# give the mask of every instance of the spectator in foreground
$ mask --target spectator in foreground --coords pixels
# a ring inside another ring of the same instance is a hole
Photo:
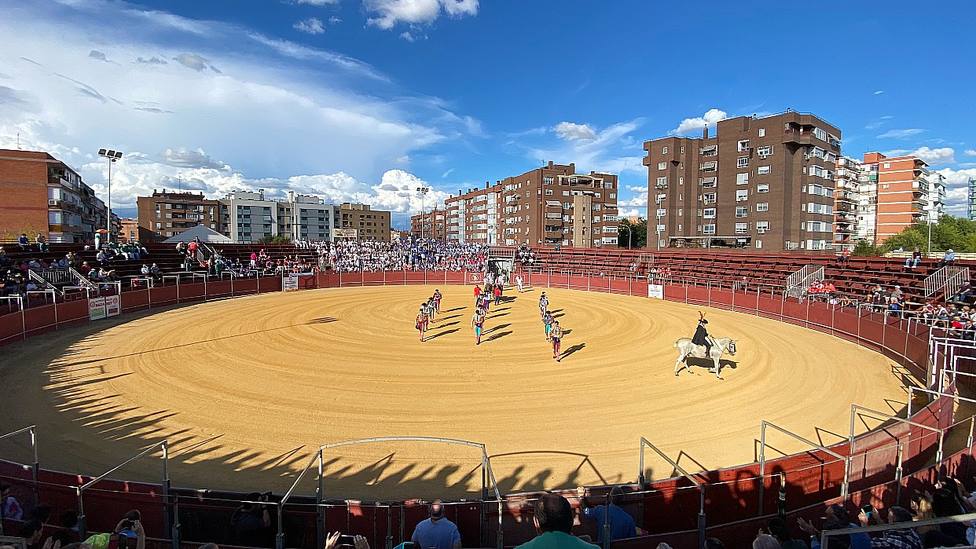
[[[0,518],[5,519],[22,520],[24,515],[23,508],[15,497],[11,495],[11,487],[6,484],[0,484]]]
[[[859,526],[851,522],[849,513],[841,504],[831,504],[825,511],[825,519],[822,530],[833,530],[851,528],[855,528]],[[865,533],[855,533],[842,537],[832,537],[828,548],[834,549],[835,543],[840,547],[849,547],[853,549],[871,549],[871,538]],[[800,529],[811,536],[810,545],[811,549],[821,549],[820,540],[821,531],[799,516],[797,522]]]
[[[777,539],[782,549],[807,549],[807,544],[801,540],[793,538],[788,526],[782,518],[778,517],[771,518],[767,525],[767,529],[768,533]]]
[[[886,530],[881,537],[872,538],[870,548],[875,549],[922,549],[923,547],[921,539],[913,528]],[[888,524],[909,523],[913,521],[913,516],[911,512],[901,506],[893,506],[888,509]],[[862,524],[868,526],[868,518],[862,509],[859,518]]]
[[[778,540],[773,536],[765,533],[759,533],[752,543],[752,549],[782,549],[782,547]]]
[[[429,507],[429,518],[417,524],[410,539],[418,549],[460,549],[462,545],[459,531],[456,525],[444,516],[444,507],[441,501],[435,501]]]
[[[568,500],[557,494],[545,494],[535,502],[533,522],[539,535],[530,541],[520,545],[515,549],[597,549],[597,546],[586,542],[576,537],[571,534],[574,516],[573,510]]]
[[[602,544],[605,524],[609,514],[610,534],[611,540],[615,540],[636,537],[637,531],[634,519],[622,508],[610,501],[609,512],[606,505],[589,506],[585,496],[585,488],[577,487],[577,493],[580,503],[580,512],[581,522],[585,519],[596,521],[597,537],[597,543]]]

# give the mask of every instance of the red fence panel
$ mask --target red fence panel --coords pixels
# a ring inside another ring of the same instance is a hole
[[[207,292],[207,297],[210,298],[226,297],[231,295],[232,287],[232,283],[236,285],[236,282],[229,280],[221,280],[208,283]],[[153,305],[157,304],[156,303],[154,298]]]
[[[666,300],[680,302],[685,302],[687,293],[687,286],[683,285],[676,285],[668,284],[664,286],[664,299]]]
[[[159,306],[173,304],[177,303],[177,290],[175,285],[173,286],[158,286],[150,289],[151,303],[152,306]]]
[[[712,288],[710,294],[710,306],[725,309],[731,309],[733,301],[733,292],[729,290]]]
[[[577,290],[587,290],[591,289],[591,282],[593,290],[594,289],[606,288],[606,279],[601,279],[596,277],[574,276],[568,276],[568,287]]]
[[[138,310],[148,309],[150,293],[147,288],[138,290],[123,292],[121,296],[121,312],[125,313]],[[82,301],[86,306],[86,312],[85,316],[87,317],[87,301]]]
[[[368,286],[384,285],[386,281],[386,272],[369,272],[363,273],[362,284]]]
[[[709,303],[709,288],[702,286],[686,286],[686,303],[705,304]]]
[[[451,271],[445,273],[445,284],[466,284],[466,271]]]
[[[37,334],[56,328],[56,314],[55,305],[51,305],[47,305],[29,308],[24,311],[24,326],[28,336]]]
[[[734,295],[734,305],[733,310],[740,311],[755,312],[758,308],[758,294],[754,292],[736,292]]]
[[[179,302],[198,300],[205,298],[206,295],[204,283],[189,283],[177,285]]]
[[[0,343],[9,343],[23,338],[23,323],[20,311],[0,316]],[[87,308],[87,300],[85,303]]]
[[[233,291],[234,295],[241,295],[257,293],[258,292],[259,278],[239,278],[234,281]],[[267,279],[261,280],[262,285]],[[276,277],[279,281],[280,286],[280,277]]]
[[[631,279],[611,279],[610,284],[610,289],[611,293],[627,295],[630,295],[631,291],[631,286],[632,282]]]
[[[405,284],[425,284],[426,278],[426,273],[421,271],[405,271]]]
[[[57,308],[58,324],[63,325],[88,322],[89,318],[88,304],[87,300],[76,300],[72,301],[58,303]],[[134,292],[137,293],[146,296],[145,292]],[[123,301],[126,294],[122,293]]]
[[[569,275],[557,273],[552,273],[549,277],[548,286],[555,288],[568,288],[570,285],[569,279],[570,279]]]
[[[787,299],[782,305],[783,309],[783,320],[791,323],[803,325],[806,318],[807,308],[807,303],[802,303]]]
[[[832,325],[832,313],[831,306],[826,303],[817,301],[808,302],[809,309],[807,318],[809,323],[816,324],[822,329],[829,329]]]

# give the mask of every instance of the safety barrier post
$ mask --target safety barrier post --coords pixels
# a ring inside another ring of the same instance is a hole
[[[176,280],[176,303],[179,304],[180,302],[180,285],[181,277],[177,275]]]
[[[325,514],[323,486],[324,480],[323,476],[324,472],[324,462],[322,449],[320,447],[317,457],[318,477],[315,495],[316,505],[316,547],[324,547],[326,533],[325,524]]]
[[[903,476],[903,444],[900,442],[897,443],[897,463],[895,473],[896,496],[895,501],[900,502],[901,487],[901,483]]]
[[[644,482],[644,450],[645,446],[650,448],[673,467],[673,469],[687,479],[699,489],[700,497],[700,506],[697,519],[698,541],[698,549],[705,549],[707,523],[705,511],[705,495],[706,485],[690,474],[675,461],[670,458],[654,445],[642,436],[639,443],[639,465],[640,469],[638,477],[638,481],[642,486]]]

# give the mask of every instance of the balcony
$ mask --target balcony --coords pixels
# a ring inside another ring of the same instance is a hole
[[[784,131],[784,143],[792,143],[800,145],[812,145],[814,140],[814,136],[812,131],[805,131],[800,128],[786,128]]]

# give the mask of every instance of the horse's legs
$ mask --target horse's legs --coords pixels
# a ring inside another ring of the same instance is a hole
[[[713,355],[712,359],[714,364],[714,368],[713,372],[714,372],[717,378],[720,378],[720,363],[721,355],[717,356],[719,357],[714,357]]]
[[[675,363],[675,367],[674,374],[676,376],[678,376],[680,370],[682,365],[682,362],[685,360],[686,356],[685,354],[681,353]]]

